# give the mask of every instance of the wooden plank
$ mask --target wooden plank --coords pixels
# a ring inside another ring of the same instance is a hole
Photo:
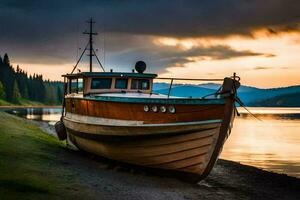
[[[144,123],[161,123],[184,122],[196,121],[214,119],[219,119],[223,117],[224,109],[224,105],[173,105],[176,109],[176,114],[168,113],[164,113],[158,112],[156,113],[151,111],[147,112],[144,111],[144,104],[122,103],[115,102],[95,101],[80,99],[72,99],[68,98],[66,101],[66,111],[76,113],[76,114],[92,116],[99,117],[115,119],[131,120],[144,121]],[[162,104],[149,104],[150,109],[154,105],[159,106],[157,107],[163,106]],[[168,107],[169,105],[164,105]]]
[[[197,156],[204,154],[205,154],[211,149],[211,145],[208,145],[200,147],[184,150],[182,151],[169,154],[162,155],[156,156],[147,157],[145,156],[141,156],[139,160],[139,158],[131,158],[127,159],[127,161],[132,163],[134,162],[140,165],[146,166],[157,165],[165,163],[172,162],[190,157]]]
[[[169,126],[109,126],[89,124],[75,122],[68,119],[64,117],[64,123],[67,128],[77,132],[82,132],[87,134],[102,135],[113,135],[126,136],[145,135],[166,134],[170,135],[171,134],[178,134],[192,132],[197,132],[206,130],[211,129],[217,129],[220,127],[220,123],[202,124],[183,125]]]
[[[202,174],[205,169],[205,166],[208,164],[204,163],[197,163],[189,166],[187,166],[180,168],[176,169],[178,170],[188,172],[199,174]]]
[[[213,143],[213,139],[212,137],[199,140],[194,140],[187,143],[182,143],[174,145],[159,146],[152,148],[135,147],[131,148],[123,148],[116,144],[107,143],[90,140],[74,136],[76,142],[80,149],[81,148],[89,152],[98,154],[102,156],[108,157],[114,159],[128,158],[138,156],[138,157],[150,156],[156,156],[184,151],[184,150],[209,145]]]
[[[181,169],[187,166],[189,166],[197,164],[201,164],[205,162],[206,157],[206,153],[204,154],[197,155],[195,156],[189,157],[179,160],[174,161],[167,163],[155,165],[149,166],[151,167],[165,169],[170,169],[174,170],[177,169]]]

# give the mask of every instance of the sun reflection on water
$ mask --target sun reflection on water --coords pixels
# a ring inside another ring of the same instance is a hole
[[[299,114],[300,109],[268,109],[264,108],[262,109],[250,110],[257,114],[269,114],[267,115],[258,115],[262,121],[259,121],[249,116],[241,115],[243,116],[235,118],[234,126],[231,135],[225,144],[221,157],[221,158],[236,161],[245,164],[280,173],[285,173],[293,176],[300,177],[300,118],[281,118],[277,115],[285,113],[287,111],[291,111],[286,114]],[[272,115],[271,113],[276,113]]]

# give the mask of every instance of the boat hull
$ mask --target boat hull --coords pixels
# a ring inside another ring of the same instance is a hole
[[[141,166],[186,172],[201,175],[207,166],[214,150],[220,133],[221,122],[205,123],[201,123],[198,125],[193,125],[181,127],[177,125],[164,127],[159,129],[156,127],[151,127],[146,130],[149,134],[125,136],[120,134],[119,130],[124,130],[125,132],[138,131],[137,127],[116,127],[116,134],[112,135],[106,135],[105,128],[100,126],[82,124],[65,119],[64,122],[66,125],[70,140],[79,148],[85,151],[99,155],[107,158]],[[105,135],[101,134],[96,134],[95,131],[99,133],[105,133]],[[112,132],[111,127],[109,128]]]
[[[223,109],[215,113],[214,119],[203,120],[199,121],[151,124],[145,124],[138,120],[138,121],[123,119],[122,120],[76,114],[68,111],[63,119],[67,130],[68,137],[73,144],[80,149],[106,158],[149,168],[167,170],[192,175],[191,181],[200,180],[206,177],[213,167],[229,134],[234,116],[233,111],[233,101],[228,99],[224,105],[218,107]]]

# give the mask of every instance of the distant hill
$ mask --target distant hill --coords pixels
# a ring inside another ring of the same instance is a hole
[[[298,93],[294,93],[282,95],[276,96],[276,97],[265,100],[254,102],[250,103],[249,106],[254,106],[269,107],[267,106],[276,107],[300,107],[300,92],[296,92]]]
[[[176,86],[176,85],[172,87],[170,95],[172,96],[185,97],[201,97],[209,94],[213,94],[216,90],[206,88],[197,86],[197,85],[194,86],[190,85],[186,85]],[[155,92],[167,95],[169,90],[169,88],[165,89],[155,90]]]
[[[300,85],[294,86],[278,88],[266,89],[262,89],[254,87],[246,86],[241,86],[238,90],[238,95],[243,102],[248,106],[260,106],[264,103],[264,106],[273,106],[276,104],[272,103],[276,97],[281,98],[285,97],[287,99],[280,104],[280,106],[289,106],[292,104],[288,102],[295,100],[295,94],[300,93]],[[222,85],[214,83],[206,83],[202,84],[195,85],[189,84],[175,84],[172,86],[171,95],[181,97],[201,97],[210,94],[214,93]],[[167,94],[169,89],[169,83],[154,83],[154,91],[163,94]],[[270,105],[266,102],[270,101]],[[288,100],[290,97],[293,100]],[[299,97],[297,101],[300,101]]]
[[[169,88],[169,84],[167,83],[154,83],[153,86],[153,90],[157,91],[158,90],[165,89]]]
[[[238,94],[239,96],[245,104],[250,104],[251,102],[252,106],[254,102],[264,101],[270,99],[274,98],[278,96],[286,95],[294,93],[300,92],[300,86],[289,86],[291,87],[274,88],[270,89],[248,88],[248,91],[243,90],[243,89],[238,91]]]

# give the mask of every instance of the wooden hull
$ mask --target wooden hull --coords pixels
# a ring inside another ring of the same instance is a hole
[[[232,99],[227,98],[224,105],[175,105],[179,113],[175,114],[169,114],[172,119],[161,119],[168,114],[162,113],[153,113],[152,114],[140,112],[143,115],[138,117],[138,113],[134,114],[127,114],[135,109],[141,110],[142,105],[137,105],[129,107],[123,106],[126,112],[119,112],[119,116],[114,116],[113,112],[89,110],[83,111],[77,108],[77,112],[69,106],[73,100],[67,100],[66,115],[63,120],[67,130],[68,136],[72,143],[80,149],[95,154],[114,160],[137,165],[153,168],[164,169],[177,172],[191,174],[199,180],[206,177],[210,172],[220,153],[224,143],[229,134],[234,115],[233,114],[234,105]],[[120,106],[119,104],[104,102],[97,102],[101,108],[104,104],[114,110]],[[92,105],[92,101],[85,100],[81,102],[84,105],[88,105],[92,108],[98,105]],[[75,100],[78,105],[80,105],[80,100]],[[152,116],[156,114],[156,118]]]
[[[212,100],[204,100],[197,102],[196,100],[190,99],[183,101],[176,100],[172,101],[167,99],[160,100],[157,102],[153,100],[149,102],[141,102],[137,103],[131,102],[122,102],[99,100],[101,101],[87,99],[73,98],[66,98],[66,112],[72,113],[85,116],[89,116],[102,118],[123,120],[140,121],[144,124],[156,124],[167,123],[186,122],[208,120],[220,119],[224,117],[225,104],[222,100],[218,100],[222,103],[209,103],[214,101]],[[144,112],[144,105],[148,105],[150,109],[154,105],[158,107],[165,106],[167,107],[171,105],[176,107],[176,115],[168,112],[164,113],[158,112]],[[195,101],[192,105],[188,103]]]

